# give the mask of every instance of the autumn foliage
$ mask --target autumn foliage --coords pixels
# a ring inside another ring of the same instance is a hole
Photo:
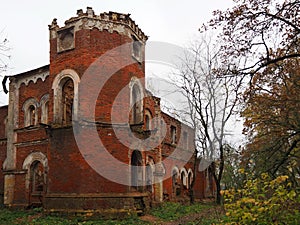
[[[245,165],[251,166],[253,171],[267,172],[274,176],[277,174],[288,174],[293,181],[294,185],[299,186],[300,166],[299,158],[300,154],[299,148],[300,136],[300,68],[298,59],[283,61],[281,71],[277,74],[273,73],[255,74],[252,85],[245,94],[247,97],[246,106],[241,115],[245,117],[245,126],[244,131],[248,136],[249,141],[247,145],[244,154]]]
[[[292,184],[288,180],[288,176],[279,176],[272,180],[267,174],[263,173],[261,176],[255,179],[249,179],[245,180],[244,187],[238,190],[227,190],[222,192],[225,202],[226,218],[223,224],[277,224],[300,224],[300,214],[299,210],[300,202],[300,195],[292,188]]]

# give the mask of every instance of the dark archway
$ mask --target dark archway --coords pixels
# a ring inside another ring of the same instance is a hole
[[[148,192],[153,193],[153,172],[151,166],[152,165],[147,164],[146,169],[146,187]]]
[[[41,162],[39,161],[35,161],[31,164],[30,169],[30,185],[29,189],[30,193],[29,200],[30,198],[30,206],[35,206],[35,207],[44,205],[43,204],[43,200],[45,191],[45,171],[43,166]]]
[[[134,84],[132,90],[132,102],[133,106],[132,111],[132,122],[135,124],[137,124],[141,122],[142,120],[142,105],[141,92],[137,84]]]
[[[131,185],[133,188],[133,190],[143,191],[143,167],[142,155],[140,151],[136,150],[135,149],[132,153],[131,160]]]
[[[172,171],[172,187],[173,195],[174,197],[179,196],[181,192],[180,185],[178,182],[179,172],[177,168],[174,168]]]
[[[62,103],[63,111],[62,109],[63,115],[62,114],[63,123],[64,125],[68,125],[72,123],[73,104],[74,96],[74,84],[72,79],[71,78],[67,78],[69,79],[66,79],[62,87]]]

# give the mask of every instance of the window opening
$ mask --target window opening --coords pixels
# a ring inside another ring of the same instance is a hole
[[[136,190],[141,191],[143,190],[143,179],[142,162],[142,156],[140,151],[136,150],[134,150],[132,154],[131,161],[131,184]]]
[[[63,123],[64,125],[71,124],[72,120],[73,105],[74,95],[74,84],[72,79],[67,79],[67,80],[63,86],[62,88],[62,92],[63,110]]]
[[[33,193],[42,192],[44,191],[44,169],[42,164],[38,161],[32,165],[32,187]]]
[[[30,126],[35,125],[36,110],[34,106],[32,105],[30,105],[28,111],[28,125]]]
[[[141,122],[141,113],[142,111],[141,106],[142,108],[141,101],[141,95],[140,91],[138,87],[139,86],[135,84],[133,87],[132,91],[132,95],[133,111],[132,110],[133,123],[137,123],[136,124]]]
[[[174,144],[176,143],[176,127],[175,126],[171,126],[171,143]]]

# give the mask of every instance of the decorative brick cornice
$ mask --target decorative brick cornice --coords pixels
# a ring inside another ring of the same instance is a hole
[[[49,70],[48,65],[40,68],[39,68],[23,73],[15,75],[10,77],[10,81],[14,82],[16,88],[19,89],[19,88],[22,84],[26,84],[24,85],[27,86],[31,80],[34,84],[35,83],[40,79],[44,82],[49,75]]]

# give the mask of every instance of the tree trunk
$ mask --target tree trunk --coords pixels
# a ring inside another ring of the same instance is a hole
[[[224,167],[224,160],[225,162],[224,155],[224,151],[223,146],[221,143],[220,150],[220,160],[219,173],[216,180],[216,187],[217,191],[216,196],[216,202],[217,204],[221,204],[221,192],[220,194],[221,188],[221,183]]]
[[[221,188],[220,181],[218,180],[216,180],[216,202],[217,204],[221,204],[221,192],[220,194]]]
[[[190,204],[194,204],[195,202],[194,190],[194,186],[196,178],[197,170],[197,157],[198,153],[197,149],[195,149],[194,156],[193,171],[194,176],[192,182],[191,181],[189,192]]]
[[[221,151],[221,161],[219,170],[219,174],[217,176],[216,171],[215,165],[213,162],[212,167],[213,176],[215,181],[216,187],[216,202],[217,204],[221,204],[221,192],[220,194],[221,188],[221,182],[224,166],[224,162],[223,151]]]
[[[189,191],[190,203],[190,204],[194,204],[195,202],[194,191],[192,187]]]

